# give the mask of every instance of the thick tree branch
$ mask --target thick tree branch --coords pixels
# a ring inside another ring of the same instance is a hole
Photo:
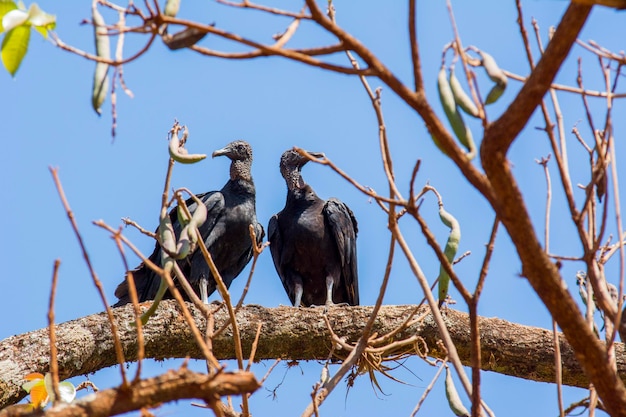
[[[487,128],[482,146],[488,148],[489,152],[497,152],[506,153],[508,149],[517,136],[526,125],[530,117],[542,100],[552,83],[557,73],[567,56],[591,10],[590,6],[571,4],[564,15],[553,37],[547,47],[544,54],[505,113]]]
[[[529,117],[542,100],[589,14],[590,6],[570,4],[542,58],[518,95],[501,118],[487,128],[481,148],[481,160],[497,199],[491,202],[517,248],[523,267],[522,273],[529,281],[563,331],[575,351],[576,355],[611,415],[626,416],[626,390],[618,375],[612,368],[604,345],[597,340],[589,328],[563,282],[558,269],[544,252],[525,206],[524,200],[505,156],[509,148],[527,122]]]
[[[326,360],[331,346],[330,335],[322,317],[322,309],[284,307],[270,308],[248,304],[237,313],[241,333],[244,355],[249,355],[256,334],[258,323],[262,323],[262,330],[254,360],[279,358],[298,360]],[[482,369],[547,383],[554,381],[552,331],[512,323],[496,318],[480,318],[479,323],[482,339],[481,356],[485,358]],[[57,326],[57,342],[59,353],[59,374],[62,379],[89,373],[117,364],[108,320],[105,312],[62,323]],[[48,372],[49,342],[46,328],[28,333],[10,337],[0,342],[0,408],[13,403],[26,396],[21,387],[25,375],[31,372]],[[158,359],[187,357],[203,359],[202,353],[195,343],[176,302],[163,301],[144,329],[145,357]],[[329,312],[329,319],[335,333],[350,342],[357,341],[372,311],[372,307],[332,307]],[[463,363],[470,365],[470,336],[468,314],[447,309],[446,322]],[[114,310],[126,359],[135,361],[137,353],[136,329],[129,324],[135,319],[131,304]],[[589,382],[576,360],[572,348],[561,335],[563,384],[581,387],[587,386]],[[383,306],[372,330],[380,335],[394,330],[404,322],[415,306]],[[444,354],[437,350],[438,330],[430,315],[425,320],[397,334],[395,341],[417,334],[424,338],[430,350],[429,355],[440,357]],[[213,340],[214,355],[221,360],[233,359],[235,355],[232,339],[232,332],[228,329]],[[626,361],[623,344],[616,343],[617,368],[626,381]],[[199,327],[203,332],[206,322],[198,310],[189,305]],[[215,323],[218,328],[228,320],[228,315],[221,309],[215,316]],[[418,314],[426,312],[429,308],[425,305]]]
[[[354,51],[368,66],[379,79],[384,83],[421,116],[431,134],[436,137],[448,155],[455,163],[468,181],[490,201],[494,198],[490,185],[486,178],[468,159],[439,119],[426,98],[426,93],[422,84],[416,83],[416,91],[411,90],[387,67],[380,61],[376,55],[357,39],[323,14],[315,0],[306,0],[313,19],[326,30],[336,36],[346,49]],[[412,51],[413,59],[419,61],[419,50],[416,46]]]

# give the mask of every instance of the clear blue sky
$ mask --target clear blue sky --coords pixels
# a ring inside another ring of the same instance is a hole
[[[101,218],[116,228],[122,217],[130,217],[150,230],[156,226],[167,160],[166,135],[175,117],[190,128],[189,151],[209,153],[235,139],[246,139],[254,148],[253,174],[257,188],[257,214],[265,227],[271,215],[283,208],[286,189],[277,167],[281,153],[294,145],[325,154],[361,183],[384,193],[386,186],[379,154],[376,119],[358,78],[328,73],[280,58],[262,58],[251,61],[227,61],[203,57],[191,51],[170,52],[158,39],[147,54],[124,67],[126,81],[135,96],[132,100],[118,90],[118,124],[116,141],[111,140],[110,99],[105,104],[100,118],[91,110],[90,95],[94,63],[56,48],[33,33],[29,52],[14,80],[6,73],[0,73],[5,159],[0,166],[5,214],[0,217],[3,301],[0,305],[0,339],[46,326],[46,314],[54,259],[62,259],[55,312],[58,323],[102,311],[102,306],[56,192],[48,167],[56,166],[96,270],[112,303],[114,289],[125,273],[111,238],[90,222]],[[423,161],[416,185],[429,182],[441,192],[447,209],[459,219],[463,234],[460,250],[473,253],[455,268],[471,289],[478,275],[493,216],[487,204],[432,143],[422,121],[387,88],[383,87],[383,107],[400,190],[407,196],[410,173],[417,158]],[[359,222],[358,255],[362,304],[373,305],[384,271],[388,241],[385,215],[375,204],[325,167],[311,164],[304,169],[304,177],[322,197],[338,196],[352,208]],[[405,2],[336,2],[338,22],[373,50],[399,78],[411,85]],[[494,55],[502,67],[521,75],[529,71],[518,28],[514,1],[454,2],[457,19],[464,45],[476,45]],[[505,232],[501,229],[480,309],[482,315],[550,329],[551,319],[526,281],[518,276],[522,269]],[[364,376],[346,396],[345,388],[338,389],[322,408],[323,415],[409,415],[435,371],[414,359],[392,374],[408,384],[402,385],[377,377],[387,395],[376,394]],[[487,372],[483,374],[483,396],[496,414],[510,416],[557,415],[555,385],[528,382]],[[302,363],[299,369],[279,366],[263,388],[251,398],[253,414],[282,416],[299,414],[309,401],[310,388],[319,377],[320,363]],[[537,128],[545,124],[535,116],[512,149],[511,159],[524,194],[533,200],[529,207],[542,235],[545,186],[543,171],[534,161],[550,152],[546,138]],[[183,2],[180,17],[199,20],[270,43],[272,34],[283,31],[289,21],[205,2]],[[434,86],[442,48],[452,37],[444,2],[418,2],[418,33],[425,81],[434,108],[442,115]],[[89,2],[40,1],[41,8],[58,16],[57,34],[67,43],[92,52],[92,27],[79,24],[90,17]],[[228,159],[220,158],[189,166],[176,165],[172,186],[185,186],[197,193],[221,188],[228,175]],[[624,13],[596,7],[582,35],[616,52],[624,49]],[[270,307],[289,303],[267,251],[262,256],[246,302]],[[582,253],[559,191],[555,190],[551,243],[552,252],[576,256]],[[421,301],[421,290],[398,249],[385,304],[407,304]],[[549,26],[556,24],[569,2],[532,0],[524,3],[526,24],[534,16],[538,20],[545,44]],[[559,83],[575,85],[577,56],[583,55],[586,87],[603,89],[596,58],[577,47],[558,77]],[[415,223],[406,218],[401,225],[423,270],[432,281],[440,268]],[[574,183],[588,183],[588,169],[585,155],[568,132]],[[305,24],[289,46],[313,46],[331,43],[332,38]],[[578,96],[560,93],[567,131],[584,116]],[[452,415],[444,399],[441,380],[423,407],[425,415]],[[430,196],[422,207],[442,245],[447,233],[436,216],[436,201]],[[102,389],[119,384],[119,372],[112,367],[89,377]],[[521,84],[513,80],[501,101],[487,110],[492,119],[502,112]],[[201,414],[200,410],[183,403],[162,408],[157,414]],[[125,233],[147,254],[153,249],[153,242],[128,228]],[[565,263],[563,271],[569,286],[575,291],[575,273],[583,264]],[[201,43],[209,48],[232,49],[232,45],[208,35]],[[585,396],[585,390],[566,389],[566,405]],[[143,37],[128,38],[127,57],[142,45]],[[150,365],[152,375],[178,365],[178,361]],[[237,299],[246,279],[235,280],[230,290]],[[599,124],[604,103],[598,100],[593,102]],[[262,363],[254,368],[260,378],[270,364]],[[285,377],[275,400],[269,392]],[[624,120],[615,118],[615,131],[624,131]],[[480,125],[472,122],[475,137],[480,138]],[[624,114],[624,104],[618,103],[614,114]],[[581,130],[588,139],[590,130],[581,122]],[[552,163],[553,185],[559,186]],[[334,61],[348,64],[339,54]],[[609,271],[618,271],[616,260]],[[373,89],[380,84],[371,78]]]

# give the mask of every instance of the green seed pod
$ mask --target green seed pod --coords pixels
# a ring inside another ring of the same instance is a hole
[[[189,236],[189,232],[191,228],[189,224],[182,229],[178,241],[176,245],[176,252],[170,255],[175,259],[179,260],[187,257],[189,253],[195,250],[195,244],[192,244]]]
[[[98,62],[95,69],[93,82],[92,95],[92,106],[96,113],[101,114],[101,107],[105,100],[108,89],[108,64]],[[92,8],[92,20],[94,25],[94,29],[96,53],[97,57],[110,59],[110,40],[105,26],[106,24],[102,16],[98,11],[95,5]]]
[[[448,401],[450,408],[456,416],[470,417],[469,411],[465,407],[462,402],[454,385],[454,384],[449,367],[446,366],[445,391]]]
[[[167,282],[163,279],[161,279],[159,288],[155,297],[153,301],[148,310],[143,313],[140,317],[140,322],[144,325],[148,322],[149,318],[153,315],[168,288]],[[166,252],[162,250],[161,252],[162,260],[162,266],[164,270],[170,271],[173,269],[174,261],[171,257],[168,256]],[[131,325],[136,327],[136,323],[132,321]]]
[[[485,105],[491,104],[497,101],[503,94],[505,90],[506,86],[501,84],[495,84],[489,92],[485,100]]]
[[[184,227],[185,226],[191,221],[191,217],[188,216],[183,208],[181,204],[180,203],[177,207],[177,218],[180,225]]]
[[[432,139],[434,143],[441,152],[447,155],[448,155],[444,148],[442,146],[438,139],[433,135],[431,135],[431,139]]]
[[[450,124],[458,140],[467,148],[469,152],[467,155],[470,160],[476,155],[476,150],[471,131],[465,124],[461,114],[458,110],[446,73],[445,69],[442,65],[440,72],[439,70],[437,85],[441,103]]]
[[[175,17],[177,14],[179,10],[180,6],[180,0],[167,0],[165,5],[164,12],[165,15],[171,17]]]
[[[504,72],[500,69],[495,60],[491,55],[483,51],[479,51],[479,55],[481,56],[481,63],[490,79],[498,84],[503,86],[503,90],[506,87],[508,80]]]
[[[193,214],[190,223],[191,224],[198,228],[206,221],[207,217],[207,208],[204,204],[196,195],[191,195],[197,205],[196,209]]]
[[[180,146],[180,142],[177,136],[173,135],[169,143],[169,153],[171,158],[180,163],[189,164],[198,162],[206,158],[206,154],[189,154],[187,150],[184,147]]]
[[[199,238],[197,230],[207,219],[207,208],[197,196],[191,195],[197,206],[189,222],[187,234],[190,242],[192,246],[190,250],[193,252]]]
[[[456,103],[464,112],[473,117],[478,118],[479,116],[479,111],[473,101],[465,92],[456,76],[453,67],[450,70],[449,84],[454,97]]]
[[[461,232],[460,225],[456,218],[446,211],[444,209],[442,205],[440,205],[439,210],[440,219],[450,230],[449,236],[444,250],[444,254],[448,262],[452,263],[458,250],[461,237]],[[438,280],[438,304],[440,308],[446,298],[448,293],[450,277],[443,266],[444,265],[440,265],[440,270]]]
[[[165,211],[165,215],[161,217],[159,228],[159,241],[163,249],[168,253],[176,253],[176,238],[171,221],[169,215]]]

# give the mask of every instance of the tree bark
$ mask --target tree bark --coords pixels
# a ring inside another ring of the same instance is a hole
[[[229,395],[240,395],[244,393],[251,393],[260,387],[253,374],[249,372],[222,372],[212,375],[193,372],[184,367],[176,370],[170,370],[156,377],[145,379],[111,389],[103,390],[75,401],[70,404],[60,403],[44,411],[36,410],[35,414],[50,417],[107,417],[152,407],[156,404],[169,402],[181,399],[201,399],[211,408],[224,407],[220,401],[221,397]],[[32,416],[33,412],[21,404],[15,407],[8,407],[0,412],[0,417],[11,417]]]
[[[267,308],[256,305],[246,305],[237,314],[245,357],[249,355],[258,324],[262,323],[261,334],[254,360],[281,358],[289,360],[323,360],[328,358],[332,339],[324,321],[322,308],[301,308],[287,307]],[[496,318],[479,318],[483,361],[482,369],[536,381],[551,382],[555,380],[552,332],[544,329],[516,324]],[[64,379],[93,372],[117,364],[109,324],[105,312],[58,324],[56,329],[60,378]],[[49,372],[49,330],[45,328],[24,334],[10,337],[0,342],[0,408],[18,401],[27,394],[21,389],[24,376],[32,372]],[[185,358],[203,359],[175,301],[162,301],[156,313],[144,328],[145,356],[152,359]],[[357,340],[372,310],[369,306],[330,307],[328,317],[335,333],[352,344]],[[470,356],[469,316],[465,313],[447,309],[445,315],[447,324],[462,361],[469,366]],[[134,318],[131,304],[114,310],[126,361],[135,361],[137,357],[136,328],[130,325]],[[430,357],[441,357],[445,354],[437,347],[438,330],[429,313],[423,321],[403,330],[393,338],[397,341],[415,335],[421,336],[428,345]],[[414,305],[400,306],[382,306],[373,331],[381,336],[399,327],[415,309]],[[563,384],[586,388],[588,381],[565,338],[559,334],[563,367]],[[219,360],[233,359],[235,355],[232,339],[232,332],[229,328],[213,339],[213,352]],[[622,380],[626,382],[626,363],[623,343],[616,343],[617,368]],[[197,325],[203,333],[207,320],[189,303]],[[228,321],[228,314],[222,309],[215,314],[216,330]],[[415,316],[428,312],[428,307],[423,306]]]

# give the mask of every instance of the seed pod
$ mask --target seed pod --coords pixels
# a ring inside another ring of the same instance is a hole
[[[505,90],[506,85],[499,84],[495,84],[489,92],[485,100],[485,105],[491,104],[497,101],[503,94]]]
[[[192,216],[190,223],[196,227],[200,227],[207,219],[207,208],[204,204],[196,195],[192,195],[192,197],[195,202],[197,206]]]
[[[149,319],[154,313],[168,288],[168,285],[165,279],[161,278],[159,287],[156,295],[152,303],[148,309],[141,315],[140,320],[143,326],[147,323]],[[172,271],[175,261],[163,250],[161,250],[161,254],[162,260],[161,262],[163,269],[169,273]],[[131,325],[136,327],[136,323],[132,321]]]
[[[177,218],[180,225],[184,227],[191,221],[191,217],[189,217],[184,209],[183,210],[182,204],[178,203],[180,204],[177,207]],[[181,197],[180,201],[178,202],[182,201],[184,205],[184,202]]]
[[[183,228],[178,239],[175,252],[170,254],[174,259],[178,260],[186,258],[189,253],[195,250],[195,244],[192,244],[189,236],[190,226],[189,224]]]
[[[449,81],[450,87],[454,97],[456,103],[464,112],[473,117],[478,118],[479,116],[479,111],[473,101],[465,92],[456,76],[453,68],[451,68],[450,71]]]
[[[175,17],[177,14],[179,10],[180,6],[180,0],[167,0],[165,5],[164,12],[165,15],[171,17]]]
[[[440,220],[448,227],[450,228],[450,233],[444,250],[444,254],[448,262],[452,263],[457,252],[461,237],[461,232],[460,225],[456,218],[446,211],[444,210],[443,205],[440,204],[439,209]],[[440,265],[440,270],[438,280],[438,304],[440,308],[447,297],[448,292],[450,277],[443,266],[444,265]]]
[[[159,240],[160,244],[164,251],[168,253],[168,254],[176,252],[176,238],[170,218],[166,211],[164,211],[165,214],[161,216],[160,224],[158,229],[159,233]]]
[[[447,155],[449,155],[448,154],[444,148],[442,146],[438,139],[433,135],[431,135],[431,139],[432,139],[434,143],[441,152]]]
[[[506,87],[508,80],[504,72],[500,69],[495,60],[491,55],[483,51],[478,52],[481,57],[481,63],[490,79],[498,84],[503,86],[503,88]]]
[[[196,208],[189,222],[188,229],[189,229],[187,233],[192,246],[191,250],[192,252],[195,250],[195,246],[199,238],[197,230],[207,219],[207,208],[202,202],[196,195],[192,195],[192,198],[195,202]]]
[[[459,141],[467,148],[469,152],[467,155],[470,160],[476,155],[476,150],[471,131],[465,124],[461,114],[458,110],[446,73],[445,69],[442,65],[438,75],[438,90],[443,109],[454,132]]]
[[[470,417],[469,411],[465,407],[462,402],[454,385],[450,370],[448,366],[446,366],[445,391],[448,401],[450,408],[456,416]]]
[[[169,143],[169,153],[171,158],[180,163],[189,164],[198,162],[206,158],[206,154],[189,154],[187,150],[182,146],[180,146],[180,141],[177,136],[178,135],[173,135]]]
[[[194,45],[206,36],[209,33],[193,27],[189,27],[191,28],[186,28],[174,34],[164,34],[162,39],[166,46],[171,50],[176,50],[189,47]]]
[[[95,69],[93,82],[92,95],[92,106],[96,113],[101,114],[101,107],[105,100],[108,89],[108,70],[109,64],[98,62]],[[110,40],[105,26],[106,24],[102,16],[98,11],[95,3],[92,7],[92,18],[94,29],[96,55],[101,58],[110,59]]]

